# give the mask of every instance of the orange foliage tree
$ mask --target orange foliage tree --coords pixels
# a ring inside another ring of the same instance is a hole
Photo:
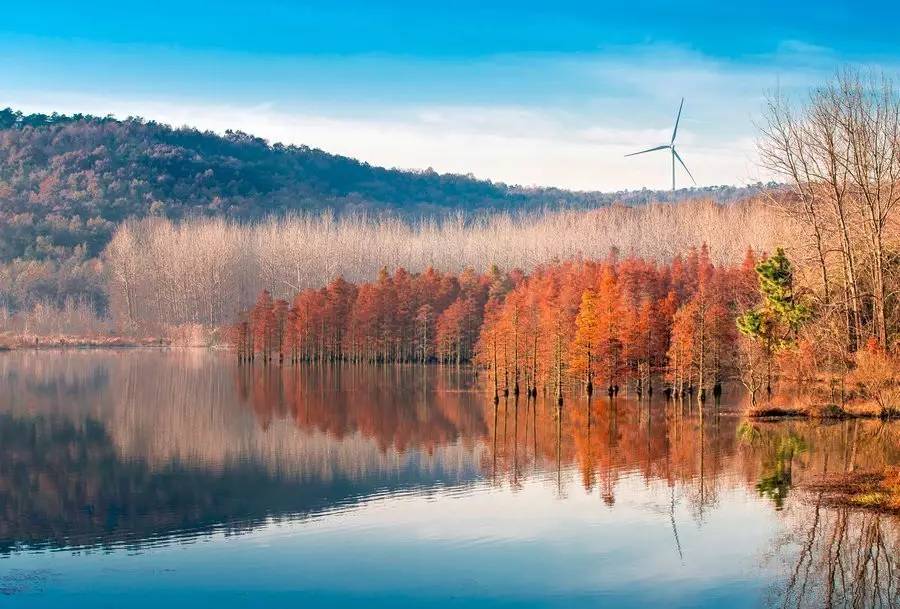
[[[505,273],[494,267],[482,275],[468,269],[456,275],[428,269],[420,274],[383,268],[374,281],[354,285],[339,277],[320,289],[308,289],[296,294],[290,304],[263,291],[252,309],[242,314],[228,333],[242,362],[259,355],[266,361],[308,361],[473,363],[487,374],[496,395],[518,394],[523,388],[530,397],[540,389],[553,392],[561,401],[565,387],[578,387],[591,393],[599,383],[610,394],[632,387],[640,394],[652,392],[652,378],[664,378],[672,394],[697,394],[702,400],[711,389],[715,393],[734,365],[735,313],[754,298],[753,268],[755,257],[750,251],[743,266],[715,267],[705,246],[663,264],[632,257],[621,259],[615,251],[603,260],[576,259],[540,266],[527,276],[517,270]]]

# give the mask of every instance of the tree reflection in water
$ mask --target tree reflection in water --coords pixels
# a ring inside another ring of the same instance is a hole
[[[900,425],[872,421],[743,423],[739,403],[709,404],[702,412],[695,400],[572,397],[559,409],[554,396],[511,395],[494,406],[466,368],[405,366],[235,367],[231,359],[208,354],[131,352],[83,354],[8,354],[0,363],[0,545],[7,554],[23,546],[59,547],[154,543],[217,530],[247,531],[271,519],[303,517],[384,494],[483,482],[492,491],[518,494],[544,483],[561,499],[571,500],[585,494],[603,511],[634,509],[635,481],[642,487],[642,508],[657,512],[671,540],[671,553],[688,566],[697,559],[696,533],[738,497],[747,502],[760,495],[759,509],[777,510],[784,529],[770,557],[783,572],[771,594],[774,607],[889,607],[897,605],[898,522],[895,518],[830,506],[804,487],[824,474],[872,470],[900,464]]]
[[[762,495],[771,499],[778,510],[783,509],[785,501],[792,484],[792,469],[795,456],[805,452],[808,448],[804,439],[793,432],[781,434],[764,433],[758,426],[748,423],[743,423],[739,429],[739,434],[741,442],[757,449],[761,456],[761,465],[764,471],[756,485],[757,491]]]
[[[785,533],[775,541],[772,559],[783,570],[783,579],[773,589],[770,603],[772,607],[830,609],[834,608],[875,609],[900,607],[900,519],[894,516],[825,502],[822,491],[816,491],[815,481],[831,474],[845,474],[857,471],[877,471],[897,463],[900,456],[900,425],[855,420],[829,424],[818,422],[768,423],[744,423],[739,430],[740,442],[760,463],[756,491],[774,501],[776,509],[784,510]],[[789,491],[795,495],[793,501],[787,502]]]
[[[784,583],[774,587],[771,602],[772,607],[823,609],[850,608],[884,609],[900,607],[900,524],[896,518],[881,514],[843,507],[825,507],[819,494],[811,505],[799,503],[789,508],[787,534],[777,542],[775,556],[784,568]]]

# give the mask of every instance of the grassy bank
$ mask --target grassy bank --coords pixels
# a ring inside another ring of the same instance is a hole
[[[776,400],[751,407],[747,412],[748,417],[757,419],[774,418],[799,418],[837,420],[858,418],[879,419],[900,419],[900,408],[893,406],[883,406],[871,400],[855,399],[842,404],[815,402],[800,398],[789,400]]]

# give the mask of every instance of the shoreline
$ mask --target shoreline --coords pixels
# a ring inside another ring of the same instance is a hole
[[[858,419],[893,421],[900,420],[900,410],[893,408],[879,411],[867,404],[850,404],[846,407],[842,407],[832,404],[826,404],[809,407],[772,407],[749,409],[745,414],[748,419],[757,420],[789,420],[793,419],[804,420],[836,421]]]
[[[147,339],[139,340],[122,338],[90,339],[58,338],[52,339],[38,338],[34,340],[18,340],[13,343],[0,344],[0,352],[59,350],[117,349],[148,348],[211,348],[207,345],[179,345],[165,339]]]

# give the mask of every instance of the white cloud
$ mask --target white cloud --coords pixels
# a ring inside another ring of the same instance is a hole
[[[387,167],[408,168],[433,168],[440,172],[465,173],[513,184],[557,186],[585,190],[611,190],[642,187],[667,188],[670,178],[670,162],[665,154],[625,159],[624,155],[640,147],[666,142],[669,129],[630,129],[595,126],[577,130],[553,114],[518,108],[477,108],[457,107],[423,108],[407,117],[371,118],[350,118],[280,110],[270,105],[234,105],[92,98],[68,94],[53,94],[53,104],[42,103],[43,94],[2,100],[6,104],[28,111],[88,112],[120,116],[138,115],[177,126],[187,125],[222,133],[228,129],[241,130],[275,142],[307,145]],[[719,149],[684,146],[680,151],[700,184],[712,184],[753,181],[757,178],[749,172],[753,152],[746,139],[731,142],[724,156]],[[698,140],[686,128],[678,138],[684,143]],[[686,176],[680,175],[679,183],[686,183]]]
[[[189,125],[218,132],[236,128],[274,141],[312,146],[387,167],[427,168],[525,185],[549,185],[578,189],[667,188],[671,179],[670,157],[663,153],[627,158],[626,153],[668,142],[680,98],[687,98],[678,137],[679,150],[699,184],[745,183],[767,178],[756,166],[754,118],[761,112],[764,92],[777,86],[798,91],[824,79],[833,68],[828,51],[788,40],[768,56],[742,62],[713,59],[683,48],[654,46],[609,49],[598,55],[487,58],[466,66],[436,66],[431,78],[441,78],[439,67],[448,68],[463,87],[452,99],[422,100],[399,95],[391,103],[371,102],[363,97],[335,108],[309,98],[273,95],[268,103],[238,102],[225,91],[222,102],[170,89],[161,98],[126,92],[107,94],[89,88],[59,91],[6,89],[0,103],[25,110],[108,113],[118,116],[139,115],[175,125]],[[491,74],[493,80],[509,76],[510,93],[494,90],[490,100],[466,92],[480,81],[467,81],[469,74]],[[532,90],[548,85],[547,95],[518,97],[524,78]],[[687,177],[679,172],[679,184],[687,184]],[[415,69],[426,74],[427,66],[416,65]]]

